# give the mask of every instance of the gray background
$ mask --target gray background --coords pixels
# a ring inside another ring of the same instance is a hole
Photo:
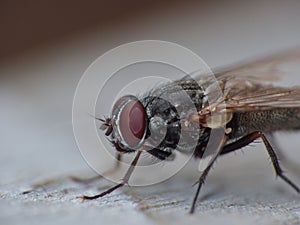
[[[268,1],[222,1],[213,3],[187,2],[165,3],[156,7],[147,9],[135,8],[131,2],[131,16],[105,20],[99,26],[95,25],[71,35],[65,35],[43,44],[26,49],[20,47],[20,51],[7,57],[2,57],[0,63],[0,125],[0,224],[125,224],[180,224],[184,223],[219,224],[300,224],[300,198],[294,191],[279,179],[275,179],[273,169],[269,158],[261,144],[255,144],[235,154],[231,154],[220,159],[209,177],[200,197],[195,215],[191,216],[187,214],[195,189],[192,185],[198,177],[195,169],[198,163],[193,163],[170,180],[153,186],[141,188],[125,188],[97,201],[81,203],[76,197],[84,194],[92,194],[111,186],[108,181],[100,181],[87,185],[77,184],[66,178],[70,175],[85,176],[89,177],[94,175],[81,156],[72,133],[71,114],[72,101],[76,86],[84,71],[93,60],[110,49],[127,42],[145,39],[157,39],[174,42],[189,48],[201,56],[210,67],[214,68],[282,50],[300,46],[300,1]],[[281,148],[295,167],[287,169],[289,175],[300,186],[299,133],[277,134]],[[21,192],[30,189],[32,184],[49,180],[55,181],[27,195],[22,195]],[[99,15],[105,11],[114,15],[119,4],[99,7]],[[300,80],[297,73],[289,83],[298,84]],[[24,31],[24,36],[28,38],[30,32],[34,39],[34,32]],[[1,41],[2,47],[9,43]]]

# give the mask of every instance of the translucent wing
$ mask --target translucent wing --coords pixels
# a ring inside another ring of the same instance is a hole
[[[273,86],[273,85],[263,81],[277,81],[286,74],[281,70],[280,66],[287,63],[293,62],[300,63],[300,51],[294,51],[261,60],[248,64],[246,64],[224,72],[220,72],[215,75],[216,80],[209,79],[200,81],[200,85],[202,83],[209,87],[210,83],[217,82],[223,93],[222,97],[217,99],[215,102],[211,102],[199,112],[200,118],[202,118],[209,127],[217,127],[225,125],[231,118],[233,112],[241,112],[265,110],[284,107],[284,108],[291,107],[293,108],[298,107],[300,108],[300,87],[293,87],[289,88]],[[213,90],[209,90],[207,94],[210,95]]]
[[[300,63],[300,49],[296,49],[298,50],[289,51],[260,59],[253,62],[247,63],[240,63],[240,66],[234,66],[228,69],[219,70],[222,72],[215,72],[217,79],[222,80],[229,80],[233,79],[238,80],[247,80],[255,82],[262,81],[275,81],[279,80],[287,74],[282,70],[281,66],[290,63]]]
[[[285,88],[281,87],[275,87],[272,85],[264,85],[262,81],[275,81],[287,74],[282,70],[281,66],[287,63],[295,62],[300,64],[300,50],[296,51],[290,51],[285,53],[270,57],[226,71],[217,75],[217,78],[223,90],[225,107],[226,107],[227,111],[241,111],[262,110],[281,107],[300,107],[300,87]]]
[[[292,108],[299,107],[300,109],[300,87],[284,88],[279,87],[275,87],[271,85],[265,86],[260,86],[256,85],[251,87],[244,85],[239,84],[239,87],[227,88],[225,90],[224,100],[223,104],[226,104],[222,107],[226,108],[227,113],[228,112],[265,110],[275,108],[285,108],[292,107]]]

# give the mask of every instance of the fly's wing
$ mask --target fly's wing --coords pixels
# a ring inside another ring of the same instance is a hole
[[[226,112],[250,111],[254,111],[265,110],[276,108],[300,108],[300,87],[285,88],[279,87],[275,87],[271,85],[267,86],[257,86],[250,88],[245,85],[240,85],[240,87],[235,89],[225,90],[228,92],[224,96],[224,100],[223,104],[226,104],[222,107],[226,108]],[[241,89],[244,87],[244,90]]]
[[[292,62],[300,63],[300,49],[296,49],[298,50],[289,51],[260,59],[253,62],[247,63],[241,63],[240,66],[235,66],[231,68],[223,70],[215,73],[218,80],[229,80],[233,79],[237,80],[242,79],[255,82],[262,81],[278,81],[287,74],[282,70],[281,66],[288,63],[294,63]]]
[[[266,85],[266,81],[276,81],[285,75],[285,72],[281,70],[280,66],[292,62],[296,62],[300,64],[300,51],[294,51],[261,60],[219,73],[215,75],[218,85],[223,93],[222,97],[206,106],[199,112],[200,122],[202,118],[202,125],[213,128],[224,126],[230,121],[234,112],[241,112],[265,110],[275,108],[300,107],[300,87],[293,87],[289,88],[272,86],[272,84]],[[214,81],[210,79],[201,82],[205,82],[207,87]],[[213,95],[213,91],[208,90],[207,95]]]
[[[243,90],[240,91],[236,90],[225,90],[228,92],[224,96],[224,102],[220,103],[218,107],[224,107],[227,113],[232,112],[236,112],[241,111],[245,112],[248,111],[252,111],[265,110],[275,108],[300,108],[300,87],[285,88],[270,86],[256,86],[252,88],[247,87]],[[242,88],[242,86],[239,87]]]

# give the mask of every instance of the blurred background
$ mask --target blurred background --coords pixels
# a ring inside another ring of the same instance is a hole
[[[186,47],[198,54],[212,68],[218,67],[300,46],[300,1],[263,0],[247,1],[232,0],[224,1],[136,0],[88,1],[66,0],[26,0],[22,1],[12,0],[1,0],[0,5],[0,132],[0,186],[26,179],[29,183],[64,174],[73,174],[79,171],[91,171],[78,151],[72,129],[72,102],[77,83],[88,66],[98,57],[112,48],[128,42],[146,39],[155,39],[174,42]],[[293,152],[297,143],[295,139],[284,142]],[[253,154],[259,162],[261,152]],[[267,158],[266,154],[260,162],[264,163]],[[299,76],[291,83],[299,81]],[[268,172],[273,173],[271,167]]]

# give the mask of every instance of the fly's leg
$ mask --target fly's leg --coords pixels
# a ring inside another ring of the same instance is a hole
[[[270,141],[268,142],[272,145],[273,149],[276,153],[279,160],[284,163],[287,163],[288,159],[287,159],[279,146],[277,141],[273,134],[272,133],[270,134],[265,134],[265,137]]]
[[[296,162],[291,160],[287,157],[286,157],[284,153],[281,148],[280,148],[276,138],[275,138],[273,134],[267,134],[266,137],[269,141],[277,155],[280,162],[288,169],[294,171],[299,171],[299,165],[295,163]]]
[[[299,193],[300,193],[300,190],[298,186],[292,182],[289,178],[285,176],[281,167],[279,163],[278,158],[275,152],[270,144],[264,134],[260,132],[257,132],[253,134],[253,138],[261,138],[263,141],[265,145],[272,162],[274,168],[277,176],[278,176],[281,178],[288,184],[293,188]]]
[[[122,159],[122,156],[118,151],[116,157],[116,162],[114,166],[114,167],[109,170],[105,172],[101,175],[99,175],[89,178],[83,178],[72,176],[68,177],[73,181],[78,183],[82,183],[87,184],[95,181],[98,180],[105,178],[105,177],[113,174],[117,172],[120,168],[121,163],[120,163]]]
[[[113,168],[105,172],[101,175],[99,175],[89,178],[81,178],[72,176],[56,178],[51,179],[44,181],[40,183],[36,183],[32,185],[32,189],[21,192],[24,194],[28,194],[32,192],[37,189],[46,187],[52,185],[59,184],[57,183],[63,182],[68,179],[70,179],[75,182],[79,183],[88,184],[97,180],[103,179],[106,176],[108,176],[115,173],[116,172],[120,169],[120,163],[122,159],[122,155],[119,153],[117,153],[116,158],[117,161],[116,162]]]
[[[221,155],[226,154],[235,150],[242,148],[256,140],[256,139],[261,138],[263,141],[267,151],[271,159],[276,175],[280,177],[282,179],[300,194],[300,190],[298,186],[292,182],[289,178],[285,176],[283,171],[279,163],[278,157],[277,156],[271,145],[264,134],[260,131],[256,131],[242,138],[235,142],[225,146],[224,147],[221,153]]]
[[[91,200],[96,199],[102,197],[106,195],[123,186],[128,183],[130,177],[135,167],[142,152],[143,151],[138,151],[135,157],[126,173],[122,180],[122,182],[101,193],[93,196],[84,196],[80,198],[83,200]]]
[[[201,189],[205,182],[207,176],[214,163],[217,159],[220,154],[221,154],[223,147],[227,141],[229,137],[225,136],[219,146],[217,150],[211,159],[209,163],[202,173],[197,183],[198,183],[198,185],[195,196],[194,197],[190,211],[190,214],[193,214],[195,210],[196,203]]]

